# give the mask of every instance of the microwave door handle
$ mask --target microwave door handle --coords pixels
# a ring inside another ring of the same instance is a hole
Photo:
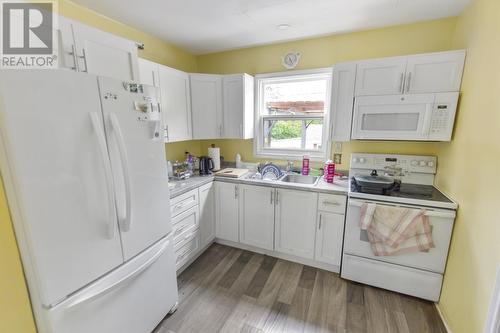
[[[112,129],[112,133],[114,134],[117,144],[122,167],[122,171],[124,179],[125,191],[126,211],[124,219],[120,221],[121,223],[122,230],[126,232],[130,230],[131,222],[131,183],[129,166],[126,148],[124,143],[123,134],[116,114],[112,113],[109,115]]]
[[[427,139],[429,138],[430,132],[431,121],[434,105],[434,103],[430,103],[426,104],[426,110],[424,116],[422,130],[422,136]]]

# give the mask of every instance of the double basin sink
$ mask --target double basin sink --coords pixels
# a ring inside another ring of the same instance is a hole
[[[314,185],[318,182],[319,178],[319,177],[315,176],[296,174],[285,174],[285,175],[275,180],[266,180],[264,181],[276,182],[281,181],[279,182],[292,183],[308,185]],[[259,179],[254,177],[254,175],[250,175],[244,178],[248,179],[261,180]]]

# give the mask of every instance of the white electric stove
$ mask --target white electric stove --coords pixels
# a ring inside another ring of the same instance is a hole
[[[341,276],[346,279],[434,301],[439,299],[443,275],[445,269],[451,235],[456,214],[457,204],[433,186],[437,163],[436,157],[428,156],[395,155],[383,154],[357,154],[351,154],[350,188],[346,218]],[[435,247],[427,252],[419,252],[388,256],[374,256],[366,232],[359,227],[361,208],[364,203],[374,203],[384,206],[401,206],[425,211],[432,229],[432,235]],[[376,184],[369,184],[370,174],[374,180],[379,178],[394,179],[394,184],[383,189]],[[357,182],[355,176],[365,176],[367,182]]]

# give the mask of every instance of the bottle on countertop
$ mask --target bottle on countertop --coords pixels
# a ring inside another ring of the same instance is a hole
[[[238,152],[235,157],[236,167],[237,168],[242,168],[242,163],[241,156]]]
[[[325,162],[324,169],[324,177],[325,181],[329,183],[333,183],[334,179],[335,169],[335,165],[333,161],[332,160],[328,160]]]
[[[302,175],[309,175],[310,167],[310,159],[308,155],[304,155],[303,157],[302,164]]]

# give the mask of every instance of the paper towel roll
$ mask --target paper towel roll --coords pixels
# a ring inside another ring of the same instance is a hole
[[[209,147],[208,150],[208,156],[213,159],[214,166],[214,170],[212,171],[216,171],[220,170],[220,148],[216,147]]]

